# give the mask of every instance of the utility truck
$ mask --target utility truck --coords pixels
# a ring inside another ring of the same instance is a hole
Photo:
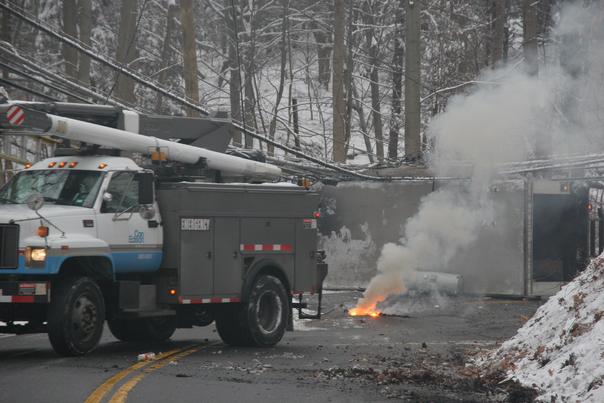
[[[194,140],[185,133],[202,126],[229,127],[225,119],[152,117],[112,107],[60,103],[40,104],[14,103],[0,105],[0,134],[47,134],[78,143],[79,150],[60,153],[19,170],[0,190],[0,322],[0,333],[47,332],[55,352],[66,356],[86,354],[97,346],[106,320],[113,335],[121,341],[167,340],[176,329],[210,325],[214,320],[219,335],[227,344],[241,346],[272,346],[279,342],[286,330],[293,330],[294,307],[302,318],[320,318],[322,283],[327,272],[324,253],[317,249],[318,194],[297,185],[275,183],[283,174],[276,166],[196,146],[206,142],[210,148],[227,148],[226,130],[219,131],[220,140]],[[318,296],[317,314],[305,313],[304,294]],[[143,133],[161,133],[164,138]],[[227,178],[239,183],[224,183]]]

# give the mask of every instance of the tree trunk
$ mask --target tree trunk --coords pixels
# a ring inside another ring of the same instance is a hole
[[[368,135],[368,131],[367,124],[361,102],[359,100],[359,96],[355,86],[353,83],[352,89],[354,100],[353,106],[357,113],[359,118],[359,127],[362,133],[364,140],[368,156],[370,163],[374,163],[374,157],[372,149],[371,141]]]
[[[291,101],[292,114],[293,118],[293,123],[294,139],[295,149],[300,150],[301,150],[301,146],[299,134],[299,118],[297,102],[297,98],[292,98]]]
[[[377,45],[374,41],[375,37],[375,28],[374,30],[375,20],[373,11],[369,3],[367,3],[366,15],[368,27],[366,31],[366,42],[371,64],[371,69],[369,75],[370,83],[372,108],[371,115],[373,119],[376,147],[376,154],[379,161],[384,160],[383,130],[382,125],[381,106],[379,88],[379,76],[377,67],[380,62],[378,58],[378,50]],[[370,153],[370,162],[373,162],[373,157]],[[367,142],[367,136],[365,133],[365,138]],[[362,113],[362,112],[357,109],[357,112]],[[368,148],[368,153],[372,152]]]
[[[407,161],[415,161],[421,158],[421,143],[420,132],[421,126],[420,103],[420,82],[421,78],[420,71],[421,58],[420,47],[420,3],[413,0],[408,0],[406,11],[406,37],[405,78],[405,154]]]
[[[193,0],[181,0],[181,25],[183,40],[183,72],[185,84],[185,93],[187,98],[195,104],[199,104],[199,95],[198,72],[195,34],[196,34],[194,15]],[[187,108],[187,116],[198,117],[200,112],[191,108]]]
[[[333,81],[332,85],[333,103],[333,146],[332,157],[335,162],[345,162],[346,158],[345,147],[345,102],[343,90],[345,54],[344,55],[345,13],[346,15],[344,0],[334,0],[335,29],[334,34],[333,71]]]
[[[354,66],[353,63],[353,52],[354,44],[352,32],[353,32],[353,1],[348,2],[347,25],[346,33],[347,37],[346,42],[346,62],[344,84],[344,90],[346,98],[345,130],[345,152],[347,152],[351,139],[351,129],[352,131],[351,123],[353,104],[352,89],[351,91],[352,83],[352,74]]]
[[[283,94],[285,81],[287,57],[287,36],[288,26],[289,0],[283,0],[283,9],[282,28],[280,48],[281,54],[280,75],[279,84],[277,90],[277,94],[274,107],[273,114],[269,127],[269,138],[274,140],[276,128],[277,118],[279,107]],[[270,156],[274,155],[274,147],[272,144],[268,144],[267,149]]]
[[[320,85],[327,89],[329,88],[329,83],[331,74],[330,67],[330,63],[332,47],[330,42],[331,38],[331,33],[327,33],[315,23],[312,24],[312,31],[315,39],[317,50],[318,72],[318,78]]]
[[[77,9],[75,0],[63,0],[62,16],[63,28],[64,33],[73,39],[78,39],[77,30]],[[65,67],[65,72],[68,77],[76,81],[78,77],[78,54],[75,48],[65,43],[62,46],[62,51]],[[69,98],[72,103],[73,99]]]
[[[504,56],[505,29],[507,16],[505,10],[505,0],[493,0],[492,10],[492,24],[491,65],[496,68],[503,60]]]
[[[11,23],[10,14],[8,10],[3,10],[2,15],[2,26],[0,34],[1,34],[1,40],[7,43],[11,43]],[[9,76],[9,70],[3,70],[2,77],[7,80]],[[2,161],[0,159],[0,170]]]
[[[229,65],[230,69],[229,80],[229,87],[231,114],[231,119],[235,122],[242,123],[241,87],[241,77],[240,66],[238,61],[237,36],[239,31],[237,2],[233,2],[230,0],[225,0],[225,25],[227,26],[229,35],[228,52]],[[238,147],[242,146],[242,132],[233,128],[231,130],[231,139],[234,145]]]
[[[256,119],[255,115],[256,103],[256,99],[253,86],[254,75],[256,74],[255,65],[255,57],[256,49],[255,45],[256,23],[256,17],[255,12],[256,2],[252,0],[248,2],[249,12],[243,15],[249,15],[248,24],[243,24],[244,27],[249,27],[249,31],[245,31],[247,45],[244,64],[245,70],[244,90],[245,98],[244,117],[247,128],[256,128]],[[246,148],[253,149],[254,141],[253,136],[245,135],[244,143]]]
[[[404,59],[403,36],[403,11],[406,0],[400,0],[400,4],[396,11],[396,23],[394,43],[394,50],[392,64],[393,71],[392,78],[392,99],[391,114],[389,132],[388,157],[392,160],[397,160],[398,156],[398,148],[399,134],[402,122],[401,106],[402,90],[403,65]]]
[[[163,86],[166,83],[168,75],[168,71],[167,67],[171,64],[171,48],[170,43],[174,32],[176,19],[179,10],[175,3],[171,3],[168,7],[166,21],[166,28],[162,46],[160,71],[158,78],[158,83]],[[156,99],[155,112],[159,114],[162,112],[162,103],[163,99],[161,94],[158,94]]]
[[[537,5],[538,3],[533,0],[523,0],[523,34],[524,38],[523,43],[523,48],[527,72],[531,75],[536,75],[538,72],[537,47]]]
[[[118,38],[117,57],[118,62],[127,67],[130,62],[135,59],[137,52],[136,37],[136,28],[138,4],[137,0],[122,0],[120,15],[120,22]],[[136,102],[134,91],[134,81],[131,79],[119,73],[116,79],[116,92],[119,99],[127,103],[132,104]]]
[[[245,125],[247,129],[252,130],[256,129],[255,118],[255,96],[253,88],[253,79],[250,66],[248,66],[248,72],[246,72],[244,83],[245,109]],[[246,134],[244,144],[245,148],[249,149],[253,148],[254,138]]]
[[[92,21],[92,0],[78,0],[78,10],[79,18],[78,22],[79,28],[79,38],[80,42],[90,47],[91,43]],[[80,53],[79,56],[78,76],[79,82],[85,86],[90,86],[90,74],[91,62],[90,57],[84,54]]]

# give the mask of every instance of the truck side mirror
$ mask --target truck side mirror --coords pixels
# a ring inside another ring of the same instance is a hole
[[[154,174],[150,172],[142,172],[137,174],[139,189],[138,195],[139,201],[139,205],[148,205],[153,204],[154,200]]]

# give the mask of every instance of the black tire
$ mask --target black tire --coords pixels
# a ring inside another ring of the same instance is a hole
[[[164,341],[169,339],[174,333],[176,329],[177,322],[175,316],[169,316],[167,317],[156,317],[143,319],[145,332],[146,336],[146,340],[155,341]]]
[[[283,336],[287,326],[289,311],[289,302],[285,288],[279,278],[269,275],[261,275],[254,282],[251,288],[246,303],[235,305],[224,311],[216,318],[216,323],[218,332],[224,342],[234,346],[249,346],[268,347],[273,346],[279,342]]]
[[[138,341],[142,341],[143,337],[142,324],[137,320],[113,319],[108,319],[107,321],[109,329],[114,337],[121,341],[127,342]]]
[[[74,356],[83,355],[91,351],[97,346],[102,334],[105,317],[105,306],[102,293],[98,285],[90,278],[85,277],[81,278],[68,278],[59,283],[54,285],[52,298],[48,310],[48,335],[52,346],[57,353],[64,356]]]
[[[253,342],[251,338],[248,330],[245,326],[244,311],[242,304],[229,304],[221,309],[215,318],[216,327],[217,331],[224,343],[233,346],[252,346]]]
[[[114,319],[108,320],[108,325],[111,332],[117,339],[125,342],[148,341],[164,341],[170,338],[176,330],[176,317],[157,317],[158,318],[130,319]]]

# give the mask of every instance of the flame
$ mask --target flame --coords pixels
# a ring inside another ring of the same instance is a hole
[[[380,317],[381,313],[381,312],[376,309],[375,310],[375,306],[366,308],[367,307],[358,307],[358,306],[347,311],[350,316],[368,316],[374,318]]]

